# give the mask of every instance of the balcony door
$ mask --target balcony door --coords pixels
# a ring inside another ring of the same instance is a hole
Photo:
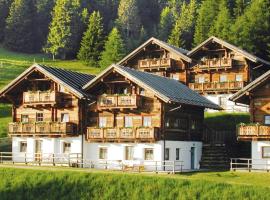
[[[42,141],[40,140],[35,140],[35,160],[37,161],[41,161],[42,157],[42,154],[41,156],[42,152]]]

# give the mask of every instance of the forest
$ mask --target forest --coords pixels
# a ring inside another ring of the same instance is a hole
[[[266,60],[270,60],[270,0],[264,0],[142,0],[0,0],[0,45],[5,48],[16,52],[31,53],[44,52],[57,59],[78,59],[93,67],[105,67],[112,63],[117,61],[150,37],[155,37],[176,46],[189,50],[213,35],[240,47]]]

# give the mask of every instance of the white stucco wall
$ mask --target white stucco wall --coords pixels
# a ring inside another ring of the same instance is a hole
[[[225,106],[222,106],[225,111],[230,112],[249,112],[249,107],[246,105],[236,104],[228,99],[234,94],[218,94],[216,95],[212,94],[210,95],[204,95],[204,97],[205,97],[214,103],[218,105],[220,105],[220,98],[223,97],[227,99]],[[215,110],[210,110],[210,109],[206,111],[213,112],[215,112]]]
[[[252,141],[252,168],[255,169],[270,169],[270,162],[270,158],[262,158],[262,147],[266,146],[270,147],[270,141]],[[269,166],[266,166],[267,163]]]

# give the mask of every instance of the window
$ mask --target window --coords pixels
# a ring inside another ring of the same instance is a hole
[[[140,88],[140,93],[139,91],[140,95],[145,95],[145,90],[142,88]]]
[[[107,148],[105,147],[101,147],[103,148],[99,148],[99,159],[107,159]]]
[[[179,80],[179,74],[172,74],[172,79],[177,80]]]
[[[123,119],[125,119],[124,123],[125,127],[132,127],[133,125],[132,119],[134,119],[130,116],[125,116],[125,118]]]
[[[71,143],[65,142],[63,144],[63,153],[70,153],[71,147]]]
[[[69,114],[67,113],[62,113],[61,116],[61,122],[69,122]]]
[[[170,155],[169,157],[170,153],[170,149],[169,148],[165,148],[165,160],[169,160],[170,159]]]
[[[154,157],[153,152],[154,152],[153,148],[145,148],[144,152],[145,156],[144,154],[145,160],[154,160]]]
[[[237,74],[236,77],[236,81],[243,81],[243,76],[241,74]]]
[[[108,126],[107,125],[107,118],[105,117],[99,117],[99,126],[100,128]]]
[[[26,152],[27,150],[27,142],[26,141],[22,141],[21,143],[20,141],[20,152]]]
[[[191,120],[191,127],[189,127],[193,130],[195,130],[197,128],[196,125],[196,120]]]
[[[262,158],[270,158],[270,146],[265,146],[263,147],[262,148]]]
[[[180,148],[176,148],[176,160],[179,160],[180,158]]]
[[[227,75],[220,75],[220,82],[227,82]]]
[[[27,115],[21,115],[21,122],[25,123],[29,122],[29,116]]]
[[[170,120],[171,119],[167,118],[165,123],[165,127],[168,127],[166,128],[170,127]]]
[[[44,121],[43,114],[44,113],[37,113],[36,116],[36,121],[39,122],[40,122]]]
[[[227,100],[227,98],[225,97],[219,97],[219,105],[222,107],[226,106]]]
[[[148,116],[144,116],[146,117],[143,117],[143,126],[146,127],[151,127],[152,121],[152,117]]]
[[[264,118],[264,124],[266,125],[270,125],[270,115],[265,115]]]
[[[133,160],[133,155],[134,149],[133,151],[133,146],[126,146],[125,149],[125,160]]]
[[[198,83],[204,83],[205,81],[205,77],[203,76],[199,76],[198,79]]]

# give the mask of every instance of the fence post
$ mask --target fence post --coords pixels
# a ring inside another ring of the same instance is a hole
[[[52,159],[53,162],[53,166],[55,166],[55,154],[53,152],[52,157],[53,161]]]
[[[157,166],[157,161],[155,161],[155,173],[158,173]]]
[[[2,156],[2,152],[0,152],[0,162],[3,163]]]
[[[24,156],[25,164],[27,164],[26,153],[25,151]]]
[[[76,154],[77,156],[77,160],[76,158],[77,162],[76,160],[77,164],[77,169],[78,167],[78,153]]]
[[[173,174],[175,174],[175,161],[173,159]]]
[[[70,159],[70,152],[68,155],[68,166],[70,167],[71,166]]]
[[[105,162],[105,168],[107,171],[107,159]]]
[[[230,171],[234,170],[232,168],[232,163],[233,159],[231,157],[230,162]]]
[[[248,171],[250,172],[251,171],[250,168],[250,159],[248,159]]]

